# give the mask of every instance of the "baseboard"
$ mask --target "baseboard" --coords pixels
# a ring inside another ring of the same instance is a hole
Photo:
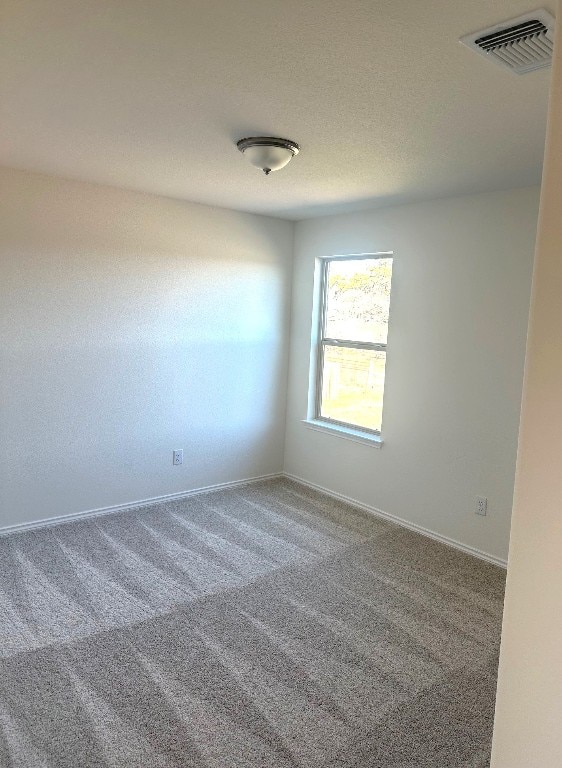
[[[42,528],[80,520],[87,518],[107,515],[132,509],[186,498],[215,491],[253,484],[261,481],[283,477],[283,473],[273,473],[245,479],[206,486],[187,491],[164,495],[122,504],[100,508],[43,519],[0,527],[0,536]]]
[[[270,479],[285,477],[307,487],[349,504],[370,514],[401,526],[503,568],[507,568],[507,561],[490,554],[437,533],[429,529],[346,496],[292,474],[286,473],[275,473],[202,487],[187,491],[164,495],[117,505],[100,508],[1,527],[0,536],[58,525],[63,523],[120,512],[135,508],[143,507],[216,491],[247,485]]]
[[[284,477],[336,499],[347,503],[370,514],[401,526],[459,550],[500,567],[507,568],[507,561],[485,552],[435,532],[422,526],[358,501],[350,497],[338,493],[294,475],[285,472]]]

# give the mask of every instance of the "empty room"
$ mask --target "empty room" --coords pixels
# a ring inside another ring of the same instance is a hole
[[[68,0],[4,0],[0,20],[0,768],[560,768],[562,764],[562,301],[562,34],[556,0],[539,7],[525,0]]]

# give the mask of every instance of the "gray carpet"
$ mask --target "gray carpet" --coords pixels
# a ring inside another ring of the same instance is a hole
[[[0,538],[0,767],[5,768],[290,768],[483,768],[489,761],[504,580],[502,570],[285,480],[275,480]]]

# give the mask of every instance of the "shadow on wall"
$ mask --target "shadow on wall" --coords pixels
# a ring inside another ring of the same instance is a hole
[[[293,224],[282,221],[28,174],[9,172],[10,204],[6,212],[8,237],[0,260],[2,303],[2,359],[0,381],[3,398],[2,525],[131,501],[282,470]],[[183,467],[172,467],[172,449],[182,447],[186,456]]]

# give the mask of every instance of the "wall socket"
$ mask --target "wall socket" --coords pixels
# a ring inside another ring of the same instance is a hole
[[[173,450],[173,465],[177,466],[183,464],[183,449],[176,449],[178,450]]]
[[[475,512],[477,515],[486,516],[487,514],[487,498],[478,496],[476,498],[476,505]]]

